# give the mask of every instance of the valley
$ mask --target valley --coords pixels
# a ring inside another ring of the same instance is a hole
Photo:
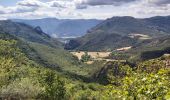
[[[170,49],[170,25],[167,23],[163,23],[165,26],[159,23],[155,23],[159,20],[166,22],[170,22],[169,16],[148,18],[149,19],[140,19],[126,16],[124,17],[114,17],[103,21],[95,26],[91,27],[81,36],[76,38],[68,34],[58,34],[62,37],[56,38],[52,37],[50,32],[47,34],[42,27],[51,23],[36,27],[29,25],[34,24],[38,25],[45,19],[37,20],[31,20],[30,24],[22,23],[23,20],[16,22],[9,20],[1,20],[0,25],[0,99],[5,100],[32,100],[36,99],[41,100],[125,100],[154,100],[158,99],[163,100],[169,100],[170,92]],[[69,20],[69,24],[64,23],[64,26],[60,26],[61,30],[63,30],[71,25],[76,23],[78,21]],[[46,19],[47,21],[51,20],[56,22],[56,19]],[[70,37],[63,39],[63,36]],[[86,22],[83,21],[81,24]]]
[[[87,52],[89,56],[90,55],[93,59],[105,58],[107,57],[112,53],[110,52]],[[70,53],[78,57],[79,61],[80,60],[82,55],[84,55],[86,51],[79,51],[75,52],[72,52]]]
[[[96,61],[103,61],[107,63],[108,62],[125,62],[127,61],[122,59],[122,60],[111,59],[107,58],[111,55],[112,52],[92,52],[83,51],[79,51],[75,52],[69,52],[78,58],[80,60],[81,60],[83,55],[85,55],[86,52],[91,58],[89,61],[85,62],[87,64],[92,64]],[[124,48],[123,49],[124,51]]]

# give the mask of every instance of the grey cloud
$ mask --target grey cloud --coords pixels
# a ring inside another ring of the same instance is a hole
[[[54,3],[50,6],[53,7],[62,8],[66,8],[66,7],[62,5],[57,2],[52,2]]]
[[[0,14],[5,14],[5,12],[1,10],[0,9]]]
[[[87,1],[82,1],[81,4],[85,4],[93,6],[100,5],[120,5],[124,3],[127,3],[132,2],[137,0],[85,0]]]
[[[152,3],[158,6],[170,4],[170,0],[153,0],[155,1],[151,1],[148,3]]]
[[[17,5],[30,7],[37,7],[41,6],[41,2],[37,1],[33,2],[34,1],[20,1],[22,2],[18,2]]]
[[[76,5],[76,9],[86,9],[87,7],[87,5]]]
[[[17,8],[13,11],[10,13],[19,13],[32,12],[36,10],[36,8],[31,7],[33,8],[28,7],[30,8],[26,7],[19,7]]]

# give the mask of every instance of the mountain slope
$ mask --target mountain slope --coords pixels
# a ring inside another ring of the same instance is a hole
[[[71,50],[69,49],[88,50],[92,51],[109,50],[113,50],[124,47],[130,46],[134,46],[141,42],[149,39],[153,39],[159,37],[169,35],[170,33],[169,28],[170,30],[170,26],[168,22],[170,22],[170,17],[168,16],[166,17],[156,17],[144,19],[138,19],[131,17],[114,17],[110,19],[108,19],[99,24],[95,27],[89,30],[87,34],[82,37],[75,39],[71,40],[70,42],[66,44],[65,48]]]
[[[55,70],[59,73],[73,79],[77,79],[85,81],[89,80],[89,71],[91,71],[93,70],[88,68],[87,69],[86,64],[79,62],[77,58],[67,51],[65,51],[63,47],[56,41],[49,37],[46,37],[46,34],[43,33],[39,34],[40,33],[37,33],[41,31],[39,27],[36,28],[36,30],[31,27],[24,24],[16,23],[9,21],[0,21],[0,39],[6,39],[6,36],[8,39],[15,39],[18,41],[17,44],[24,54],[31,60],[37,63],[42,66]],[[31,37],[32,38],[27,38],[27,37]],[[11,32],[9,33],[6,32]]]
[[[24,23],[30,25],[34,27],[40,26],[43,31],[49,35],[55,37],[76,37],[84,35],[87,31],[89,29],[93,27],[99,23],[101,22],[101,20],[91,19],[87,20],[83,19],[63,19],[49,18],[46,18],[42,19],[29,20],[13,19],[14,22],[19,22]]]
[[[133,56],[132,59],[137,60],[145,60],[152,59],[160,57],[165,54],[169,54],[170,52],[170,35],[166,35],[168,36],[165,36],[157,38],[144,41],[136,45],[131,49],[124,53],[127,53],[125,54],[135,55],[133,59]]]
[[[0,21],[0,32],[7,33],[8,33],[15,36],[20,37],[18,38],[23,39],[27,41],[28,42],[35,42],[40,43],[51,46],[56,47],[60,47],[61,45],[61,43],[56,40],[53,39],[48,35],[41,31],[41,29],[39,27],[33,28],[32,27],[25,24],[20,23],[16,23],[9,20],[2,20],[4,21]]]

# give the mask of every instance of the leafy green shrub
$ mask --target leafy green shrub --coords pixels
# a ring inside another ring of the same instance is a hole
[[[113,52],[110,54],[110,58],[113,59],[117,60],[128,59],[129,57],[130,56],[124,53],[118,52]]]
[[[82,55],[81,60],[83,62],[87,62],[91,60],[91,56],[89,55],[88,54],[86,51],[84,55]]]
[[[152,60],[147,61],[140,63],[139,62],[137,69],[138,67],[138,72],[144,72],[151,73],[159,71],[159,69],[164,68],[166,67],[165,63],[159,59],[154,59]]]
[[[64,99],[66,92],[64,85],[64,82],[58,77],[56,77],[56,74],[52,71],[47,71],[44,78],[45,80],[45,84],[46,82],[45,86],[45,90],[44,97],[43,99],[48,100],[46,99],[51,100],[60,100]]]

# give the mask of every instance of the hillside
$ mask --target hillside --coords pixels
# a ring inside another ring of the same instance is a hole
[[[48,68],[54,69],[60,73],[65,74],[69,74],[66,76],[70,77],[74,76],[74,75],[81,79],[81,75],[85,73],[87,75],[88,75],[86,71],[80,71],[82,70],[80,67],[85,65],[81,65],[78,61],[76,57],[75,57],[71,54],[63,49],[62,44],[56,40],[50,37],[41,31],[40,30],[38,27],[35,29],[27,25],[19,23],[15,23],[10,21],[0,21],[0,29],[3,40],[6,36],[10,35],[10,37],[12,37],[18,40],[19,40],[18,44],[23,53],[31,60],[32,60],[39,64]]]
[[[137,56],[133,56],[132,59],[136,59],[136,60],[138,59],[145,60],[157,58],[162,56],[162,55],[170,53],[170,35],[166,35],[168,36],[164,36],[157,38],[144,41],[136,45],[131,49],[123,53],[125,53],[126,54],[135,55]]]
[[[91,19],[87,20],[83,19],[63,19],[49,18],[46,18],[42,19],[27,20],[17,19],[11,19],[13,20],[11,21],[24,23],[30,25],[34,27],[40,26],[43,31],[44,32],[53,37],[59,38],[66,37],[78,37],[84,35],[87,31],[89,29],[93,27],[101,22],[101,20]]]
[[[51,68],[50,69],[45,65],[41,65],[41,63],[37,63],[37,61],[33,60],[26,56],[27,54],[23,50],[23,45],[28,49],[32,49],[22,41],[11,35],[6,33],[0,33],[0,77],[1,78],[0,85],[0,99],[29,99],[52,100],[69,100],[71,99],[76,100],[85,99],[89,100],[94,99],[101,99],[101,100],[129,98],[130,99],[139,99],[144,98],[150,100],[157,98],[162,99],[169,99],[169,87],[170,89],[169,80],[169,56],[165,56],[161,58],[142,62],[135,66],[131,66],[131,65],[127,63],[115,62],[109,62],[102,65],[102,62],[98,63],[96,65],[85,67],[93,72],[88,74],[92,74],[93,83],[89,81],[90,82],[83,82],[76,79],[80,78],[82,79],[84,75],[81,76],[77,74],[73,74],[66,71],[64,75],[62,71],[55,70]],[[33,44],[40,49],[36,52],[40,54],[43,51],[45,51],[46,46],[38,46],[37,44]],[[50,53],[54,54],[55,49],[51,49]],[[53,59],[55,60],[51,62],[48,62],[49,64],[55,61],[57,62],[57,59]],[[85,72],[85,70],[82,66],[82,72]],[[79,73],[80,73],[80,70],[74,69]],[[104,67],[99,67],[100,64]],[[68,65],[68,62],[64,64]]]
[[[50,87],[54,89],[54,91],[58,91],[58,94],[55,93],[58,99],[59,98],[63,98],[63,91],[65,90],[64,86],[64,82],[61,79],[62,77],[59,78],[57,72],[44,67],[34,61],[28,58],[25,54],[20,47],[22,43],[22,41],[13,36],[6,33],[5,34],[1,33],[0,34],[0,79],[1,77],[0,86],[0,99],[26,99],[33,99],[37,98],[42,99],[47,99],[54,98],[52,94],[50,94],[51,89],[49,92]],[[53,84],[55,83],[56,88],[55,89]],[[50,78],[51,76],[51,80],[49,80]],[[59,89],[61,90],[56,90]]]
[[[169,26],[170,18],[169,16],[165,16],[167,17],[156,17],[144,19],[139,19],[131,17],[114,17],[106,20],[89,30],[87,34],[81,37],[76,39],[70,40],[70,42],[66,44],[65,49],[72,50],[72,49],[83,50],[96,51],[109,50],[113,50],[124,47],[133,46],[137,45],[142,42],[145,41],[156,38],[164,36],[169,35],[170,31],[169,32],[170,24]]]
[[[15,36],[21,38],[19,39],[23,39],[28,42],[34,42],[44,44],[50,46],[56,47],[60,47],[63,45],[55,39],[53,39],[48,35],[41,31],[41,29],[37,27],[35,28],[29,26],[25,24],[20,23],[16,23],[9,20],[3,20],[1,21],[0,22],[0,32],[7,33],[8,33]]]
[[[169,80],[169,59],[170,61],[169,55],[160,58],[138,63],[137,65],[133,65],[127,62],[121,62],[117,61],[115,62],[97,61],[90,65],[84,64],[75,57],[68,52],[60,48],[53,47],[36,41],[34,42],[20,37],[14,34],[0,33],[0,79],[1,77],[0,86],[0,99],[29,99],[52,100],[80,100],[84,99],[89,100],[103,100],[128,98],[129,99],[139,99],[144,98],[150,100],[155,99],[169,99],[169,87],[170,89]],[[160,43],[163,43],[170,39],[168,37],[166,41],[159,40]]]

